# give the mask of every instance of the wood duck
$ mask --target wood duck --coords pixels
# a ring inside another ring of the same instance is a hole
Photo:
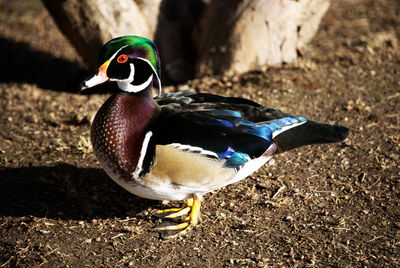
[[[211,94],[188,92],[178,92],[161,95],[160,64],[158,53],[154,43],[146,38],[135,36],[124,36],[113,39],[105,44],[100,53],[96,73],[82,82],[81,90],[109,81],[116,82],[118,89],[99,109],[92,124],[91,137],[94,151],[102,167],[113,180],[128,191],[143,198],[158,200],[186,200],[187,207],[168,209],[156,212],[167,219],[154,229],[166,237],[173,236],[199,223],[200,218],[200,204],[202,195],[222,187],[242,180],[264,165],[275,154],[305,145],[338,142],[344,140],[348,134],[348,129],[342,126],[325,124],[310,120],[302,116],[294,116],[273,108],[266,107],[247,99],[220,96]],[[153,98],[153,87],[159,90],[159,96]]]

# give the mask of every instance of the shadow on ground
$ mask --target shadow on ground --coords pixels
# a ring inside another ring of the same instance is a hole
[[[116,217],[123,218],[129,216],[134,216],[144,210],[151,206],[157,206],[155,201],[142,199],[131,194],[122,189],[108,178],[108,177],[101,169],[93,168],[80,168],[67,164],[57,164],[56,166],[52,166],[13,168],[0,168],[0,215],[9,216],[31,216],[59,219],[90,220],[94,218],[98,218],[102,219]]]
[[[57,91],[78,92],[80,82],[84,79],[89,71],[75,62],[64,59],[58,58],[50,54],[31,48],[29,44],[14,41],[0,36],[0,74],[0,83],[16,82],[21,83],[23,82],[37,85],[42,88]]]

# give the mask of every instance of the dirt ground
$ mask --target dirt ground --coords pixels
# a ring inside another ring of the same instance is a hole
[[[344,143],[304,147],[278,156],[274,165],[264,167],[257,173],[243,181],[206,195],[202,210],[203,223],[183,236],[169,240],[162,240],[157,233],[150,231],[159,221],[151,215],[155,210],[181,204],[177,203],[164,204],[139,198],[128,193],[111,181],[101,169],[92,151],[89,138],[90,122],[107,95],[79,95],[76,87],[87,71],[69,43],[61,34],[39,0],[0,0],[0,267],[238,267],[400,267],[400,170],[399,166],[400,136],[400,2],[396,0],[334,0],[317,34],[296,67],[272,68],[264,72],[256,71],[232,78],[208,77],[175,87],[166,87],[164,91],[191,90],[250,98],[263,104],[317,120],[346,125],[352,130]]]

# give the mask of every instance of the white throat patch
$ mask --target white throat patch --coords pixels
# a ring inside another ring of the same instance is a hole
[[[136,93],[141,91],[145,89],[150,85],[153,80],[153,74],[151,74],[147,80],[142,84],[138,85],[134,85],[130,83],[134,80],[134,65],[130,63],[131,71],[129,78],[124,80],[118,80],[117,83],[119,88],[124,91],[129,92]],[[109,80],[113,81],[112,79]]]

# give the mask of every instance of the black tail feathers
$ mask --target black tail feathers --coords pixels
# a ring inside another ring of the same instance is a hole
[[[331,143],[339,142],[345,139],[348,135],[349,129],[343,126],[337,125],[331,125],[323,123],[312,121],[307,121],[306,123],[290,129],[282,133],[275,137],[275,140],[281,150],[281,151],[285,151],[296,148],[302,146],[314,144]]]

